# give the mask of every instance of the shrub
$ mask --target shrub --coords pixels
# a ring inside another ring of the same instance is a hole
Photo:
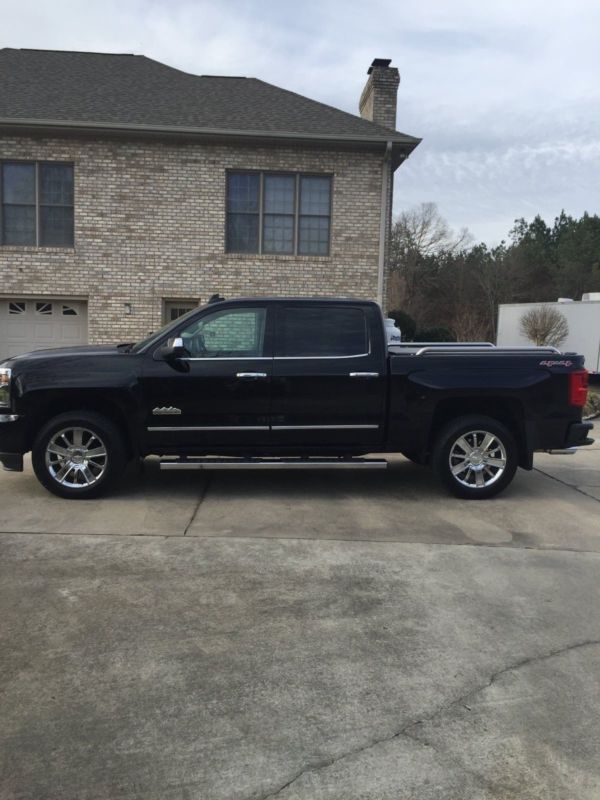
[[[396,325],[401,330],[403,341],[410,341],[414,339],[416,328],[416,322],[409,314],[399,309],[397,310],[392,310],[387,313],[387,316],[395,321]]]
[[[569,328],[565,316],[558,310],[548,305],[544,305],[538,308],[534,308],[523,314],[520,320],[520,332],[537,346],[560,346],[568,336]]]
[[[441,327],[435,327],[433,328],[425,329],[418,331],[415,336],[415,341],[420,342],[453,342],[457,340],[448,329]]]

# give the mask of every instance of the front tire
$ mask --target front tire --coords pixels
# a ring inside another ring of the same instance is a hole
[[[40,430],[32,449],[32,464],[36,476],[43,486],[57,496],[70,499],[85,499],[97,497],[106,492],[122,474],[127,462],[122,436],[117,427],[112,421],[98,414],[84,411],[76,411],[62,414],[52,419]]]
[[[454,420],[443,428],[438,437],[433,454],[433,468],[444,485],[456,496],[467,499],[485,499],[495,496],[506,488],[514,477],[518,464],[518,449],[512,433],[501,423],[490,417],[475,415],[470,415]]]

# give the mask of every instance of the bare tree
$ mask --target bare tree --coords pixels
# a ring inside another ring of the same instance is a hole
[[[457,308],[457,309],[450,326],[451,331],[455,336],[457,341],[467,342],[480,341],[486,341],[489,337],[490,325],[484,313],[474,308],[467,303]]]
[[[520,330],[523,335],[538,346],[551,346],[558,347],[564,342],[568,335],[569,331],[567,320],[561,312],[551,306],[545,305],[538,308],[534,308],[523,314],[520,320]]]
[[[456,234],[440,214],[436,204],[430,202],[421,204],[400,214],[392,226],[389,261],[391,272],[389,288],[389,301],[393,307],[405,307],[412,313],[419,313],[419,309],[414,307],[423,287],[437,283],[436,269],[431,270],[434,257],[442,253],[455,253],[467,246],[471,238],[466,228]]]
[[[433,255],[442,251],[455,252],[468,244],[472,238],[466,228],[455,234],[446,221],[440,214],[436,204],[431,202],[425,202],[411,209],[401,212],[393,226],[397,246],[400,251],[416,251],[423,257]]]

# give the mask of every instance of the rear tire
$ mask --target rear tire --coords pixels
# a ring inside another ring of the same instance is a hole
[[[512,433],[501,423],[493,418],[477,415],[469,415],[454,420],[444,427],[439,434],[434,450],[432,462],[435,473],[446,487],[456,496],[466,499],[485,499],[495,496],[506,488],[514,477],[518,464],[518,449]]]
[[[55,417],[45,424],[36,437],[32,450],[32,464],[36,477],[44,487],[57,496],[70,499],[87,499],[97,497],[106,492],[122,474],[127,462],[127,458],[122,436],[116,425],[110,420],[97,413],[82,411],[72,411]]]

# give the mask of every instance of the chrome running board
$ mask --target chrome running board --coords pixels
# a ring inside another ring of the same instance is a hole
[[[312,458],[308,459],[296,458],[193,458],[184,459],[160,460],[160,470],[193,470],[258,469],[387,469],[388,461],[381,459],[341,458]]]

